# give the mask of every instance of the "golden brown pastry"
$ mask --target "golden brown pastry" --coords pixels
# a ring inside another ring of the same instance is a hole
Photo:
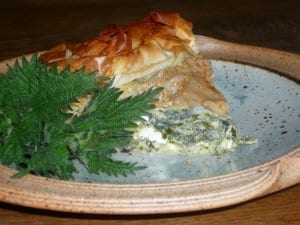
[[[159,95],[158,107],[187,107],[195,105],[201,105],[221,115],[227,114],[227,105],[226,101],[220,92],[214,88],[209,61],[198,56],[198,47],[195,41],[195,36],[192,31],[192,24],[182,18],[176,13],[159,13],[155,12],[141,20],[128,25],[112,25],[100,32],[98,36],[77,44],[61,44],[47,51],[40,56],[40,60],[51,64],[56,63],[61,70],[70,63],[71,69],[75,70],[85,66],[86,70],[91,71],[98,70],[97,76],[104,76],[115,77],[114,85],[121,88],[125,91],[124,96],[141,92],[153,86],[164,86],[164,91]]]

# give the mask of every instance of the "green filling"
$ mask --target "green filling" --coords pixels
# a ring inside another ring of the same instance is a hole
[[[153,110],[152,114],[144,121],[140,123],[138,129],[135,130],[134,138],[130,145],[127,148],[127,150],[163,151],[171,152],[194,153],[208,152],[215,155],[219,155],[230,151],[234,151],[239,144],[250,144],[255,143],[255,140],[249,137],[243,137],[239,135],[237,127],[229,117],[222,117],[200,107],[193,107],[195,108],[183,109],[170,109],[166,110],[160,109]]]

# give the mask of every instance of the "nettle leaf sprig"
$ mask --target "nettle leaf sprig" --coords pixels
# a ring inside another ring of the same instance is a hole
[[[0,162],[5,165],[14,165],[20,171],[13,177],[21,177],[28,173],[49,177],[53,176],[63,179],[73,179],[72,173],[76,172],[74,160],[78,161],[84,165],[90,173],[105,173],[109,175],[127,175],[142,168],[135,163],[118,161],[111,159],[116,149],[129,143],[132,137],[132,128],[137,127],[136,122],[146,115],[150,109],[154,107],[155,97],[161,90],[161,88],[151,89],[139,95],[118,100],[123,91],[112,86],[114,80],[104,82],[104,78],[100,78],[104,85],[99,85],[99,81],[95,77],[96,72],[85,74],[84,68],[71,73],[69,66],[59,72],[55,66],[49,67],[38,60],[37,53],[29,60],[23,57],[21,63],[17,60],[13,66],[8,66],[7,74],[0,74]],[[67,113],[72,113],[72,117]]]

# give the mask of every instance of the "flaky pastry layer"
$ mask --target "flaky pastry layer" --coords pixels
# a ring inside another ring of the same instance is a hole
[[[183,19],[176,13],[154,13],[143,19],[128,25],[110,25],[95,37],[80,43],[72,44],[61,44],[48,51],[40,56],[40,60],[51,64],[56,63],[59,68],[63,68],[70,63],[72,69],[78,69],[85,66],[88,71],[99,70],[98,75],[115,76],[116,86],[133,80],[138,77],[145,76],[182,61],[184,54],[196,53],[193,48],[194,38],[192,31],[192,24]]]

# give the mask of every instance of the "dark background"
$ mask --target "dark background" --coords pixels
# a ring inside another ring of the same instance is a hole
[[[1,0],[0,5],[0,55],[0,59],[49,48],[59,43],[78,41],[87,38],[96,34],[108,24],[124,24],[142,18],[152,11],[166,12],[175,11],[194,24],[194,33],[219,38],[225,40],[242,43],[251,44],[284,50],[300,54],[300,0],[246,0],[242,1],[232,0],[172,0],[161,0],[157,1],[141,0],[68,0],[61,1],[57,0],[48,1],[30,0]]]

